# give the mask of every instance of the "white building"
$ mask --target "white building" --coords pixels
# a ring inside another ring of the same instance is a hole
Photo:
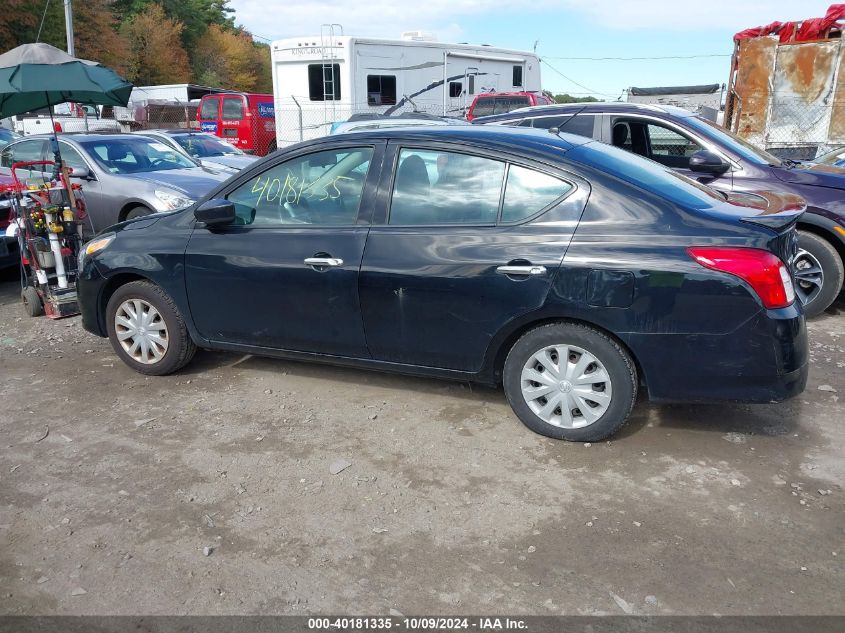
[[[462,117],[476,95],[484,92],[539,91],[541,87],[539,59],[532,53],[481,45],[439,43],[420,33],[407,33],[399,40],[361,38],[337,35],[329,28],[320,37],[301,37],[275,41],[271,47],[277,138],[279,147],[303,140],[327,134],[333,122],[346,120],[353,114],[365,112],[388,113],[417,110],[439,115]]]

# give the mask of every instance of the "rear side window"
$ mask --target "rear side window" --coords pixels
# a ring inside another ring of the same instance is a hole
[[[200,118],[204,120],[216,120],[218,117],[218,107],[219,99],[216,98],[212,99],[207,99],[203,100],[200,112]]]
[[[311,101],[318,101],[341,100],[340,64],[309,64],[308,69],[309,91],[309,97]]]
[[[593,138],[595,115],[579,114],[571,118],[560,126],[560,131],[562,132]]]
[[[553,127],[563,128],[561,127],[573,117],[570,115],[562,115],[560,116],[556,116],[538,117],[533,119],[533,127],[547,130]]]
[[[392,75],[367,75],[367,95],[368,105],[374,106],[385,105],[392,105],[396,103],[396,77]]]
[[[494,97],[479,97],[476,102],[473,108],[473,117],[479,117],[491,115],[493,114],[494,104]]]
[[[496,224],[502,183],[505,171],[505,162],[453,152],[403,149],[400,154],[393,190],[389,220],[389,224],[410,225],[480,224]]]
[[[42,139],[35,139],[31,140],[26,140],[6,147],[2,153],[2,166],[10,168],[13,163],[44,160],[46,149],[46,141]],[[34,169],[41,169],[40,165]]]
[[[241,120],[244,115],[244,108],[243,99],[239,97],[235,98],[223,98],[222,117],[223,120]]]
[[[502,212],[502,222],[514,222],[526,219],[546,208],[564,196],[573,189],[572,185],[553,176],[531,169],[511,164],[508,173]]]
[[[529,98],[526,96],[503,96],[503,97],[495,97],[494,114],[502,114],[510,112],[510,111],[530,105]]]

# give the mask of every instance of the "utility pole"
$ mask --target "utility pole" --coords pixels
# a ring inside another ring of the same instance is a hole
[[[64,6],[66,27],[67,49],[68,54],[75,57],[72,7],[72,0],[64,0]]]

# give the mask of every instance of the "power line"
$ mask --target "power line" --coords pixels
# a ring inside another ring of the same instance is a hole
[[[540,62],[546,65],[553,71],[559,75],[566,80],[582,88],[588,92],[588,94],[595,94],[611,98],[615,98],[617,95],[613,95],[596,91],[576,81],[569,77],[547,62],[544,58],[540,58]]]
[[[551,56],[544,56],[548,59],[582,61],[629,61],[652,60],[683,60],[703,58],[716,58],[731,57],[731,54],[697,54],[699,55],[676,56],[653,56],[631,57],[573,57]]]

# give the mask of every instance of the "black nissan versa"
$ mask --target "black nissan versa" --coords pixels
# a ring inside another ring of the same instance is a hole
[[[584,135],[651,159],[717,189],[729,192],[781,191],[799,195],[807,201],[807,211],[798,223],[799,248],[792,265],[798,295],[807,316],[816,316],[830,306],[842,289],[845,273],[845,167],[781,160],[759,149],[714,123],[683,109],[671,106],[615,103],[553,105],[519,109],[505,114],[474,119],[473,124],[492,124],[540,128],[556,127],[564,132]]]
[[[492,126],[397,129],[337,135],[300,144],[262,159],[186,210],[124,222],[101,234],[83,250],[78,288],[85,329],[109,338],[120,359],[141,373],[159,375],[177,371],[202,347],[500,384],[517,416],[534,431],[555,438],[592,441],[612,435],[627,419],[640,388],[655,401],[779,401],[801,392],[806,383],[808,352],[803,314],[786,265],[796,251],[795,225],[804,203],[794,196],[728,198],[653,162],[583,137]]]

